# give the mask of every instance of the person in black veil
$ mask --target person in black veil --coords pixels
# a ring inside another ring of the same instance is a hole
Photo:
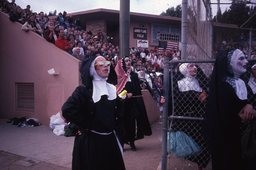
[[[112,170],[125,170],[125,167],[122,155],[122,147],[116,134],[116,132],[118,117],[116,110],[117,106],[116,102],[117,98],[116,87],[106,81],[108,77],[110,69],[110,62],[101,56],[94,56],[83,61],[80,71],[81,73],[82,85],[78,86],[73,93],[62,106],[62,114],[66,121],[75,124],[78,128],[75,138],[73,150],[72,165],[72,170],[101,170],[105,169]]]
[[[256,108],[256,64],[254,60],[252,63],[251,61],[248,65],[248,70],[244,75],[243,73],[242,78],[245,82],[247,86],[248,94],[248,99],[253,106],[253,108]]]
[[[204,126],[205,128],[205,134],[212,157],[212,169],[215,170],[229,170],[227,169],[244,170],[243,166],[241,152],[241,124],[242,122],[253,118],[253,107],[248,103],[246,86],[243,80],[239,79],[242,73],[246,72],[246,66],[248,62],[243,52],[238,49],[229,51],[218,53],[215,63],[213,72],[211,77],[209,94],[206,107],[205,122]]]
[[[243,76],[243,80],[244,80],[247,86],[248,94],[248,98],[250,105],[251,103],[254,109],[256,108],[256,65],[255,61],[251,61],[248,65],[249,65],[248,70]],[[254,151],[254,154],[249,156],[247,155],[248,156],[243,155],[243,159],[245,163],[245,165],[244,170],[255,170],[256,168],[256,163],[255,165],[256,159],[256,155]],[[254,116],[254,119],[249,121],[243,122],[242,128],[242,132],[243,134],[248,133],[247,129],[252,127],[252,128],[256,127],[256,120]],[[254,148],[256,147],[254,141]]]
[[[129,57],[125,57],[119,60],[116,65],[115,69],[117,76],[117,94],[121,94],[124,90],[127,92],[120,104],[121,119],[123,123],[123,131],[121,136],[123,147],[125,143],[130,145],[131,149],[136,152],[135,140],[142,139],[145,135],[149,137],[152,133],[151,127],[148,118],[146,110],[142,96],[140,82],[138,76],[139,75],[132,70],[131,64],[131,60]]]
[[[202,119],[205,113],[205,106],[207,98],[207,91],[208,79],[205,75],[201,68],[193,63],[182,63],[178,68],[178,72],[174,75],[173,85],[174,113],[171,112],[172,116],[180,116],[184,118],[179,119],[173,118],[171,122],[170,126],[173,131],[181,131],[185,133],[195,140],[195,141],[200,147],[200,152],[190,156],[184,158],[197,163],[199,169],[205,168],[208,164],[210,159],[210,155],[206,146],[206,143],[203,135],[202,128]]]

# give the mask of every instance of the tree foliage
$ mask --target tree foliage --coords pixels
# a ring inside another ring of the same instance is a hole
[[[256,6],[255,4],[253,5],[248,4],[248,1],[234,1],[236,0],[232,1],[230,8],[228,9],[222,13],[221,12],[214,16],[213,20],[218,22],[230,24],[234,24],[240,26],[246,23],[245,27],[249,27],[256,28]],[[178,7],[173,7],[169,8],[164,12],[163,12],[159,15],[164,16],[168,16],[177,17],[181,18],[182,12],[182,6],[180,5],[176,6]]]
[[[176,8],[172,7],[167,9],[166,12],[163,12],[159,15],[164,16],[168,16],[177,17],[181,18],[181,13],[182,15],[181,9],[181,5],[178,5]]]
[[[240,2],[233,1],[229,9],[225,11],[221,14],[222,13],[219,13],[214,17],[214,21],[217,21],[223,23],[234,24],[240,26],[244,24],[246,21],[250,26],[255,28],[256,20],[256,7],[254,6],[249,6],[246,1],[238,1]],[[251,18],[250,19],[250,20],[247,19]]]

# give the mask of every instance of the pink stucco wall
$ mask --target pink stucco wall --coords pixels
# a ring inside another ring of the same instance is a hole
[[[57,113],[60,110],[63,103],[79,83],[79,60],[78,60],[62,50],[59,49],[52,44],[48,42],[43,38],[33,32],[25,32],[21,30],[21,24],[10,22],[6,14],[0,13],[0,26],[1,24],[0,33],[0,78],[1,82],[0,91],[0,118],[8,118],[24,116],[39,118],[37,119],[44,124],[48,124],[50,116]],[[25,82],[34,83],[35,95],[35,107],[34,112],[18,111],[15,108],[15,82]],[[54,68],[60,73],[57,76],[49,75],[47,70]]]

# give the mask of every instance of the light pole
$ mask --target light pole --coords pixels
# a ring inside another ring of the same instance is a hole
[[[124,58],[122,57],[129,56],[129,39],[130,21],[130,0],[120,0],[120,5],[119,22],[119,39],[120,53],[119,57]]]
[[[182,43],[181,52],[181,58],[182,60],[186,60],[187,56],[187,35],[188,25],[187,12],[188,0],[182,0],[182,14],[181,31],[181,45]]]

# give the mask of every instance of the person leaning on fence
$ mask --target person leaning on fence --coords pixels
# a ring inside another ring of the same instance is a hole
[[[200,120],[203,116],[205,112],[205,106],[207,98],[207,90],[206,85],[207,87],[208,78],[204,75],[203,71],[198,72],[199,67],[192,63],[184,63],[179,66],[179,73],[175,76],[175,80],[177,80],[173,82],[174,90],[173,88],[174,108],[174,113],[170,113],[174,116],[182,116],[182,119],[177,119],[173,118],[171,121],[171,130],[176,131],[181,131],[185,133],[194,139],[196,143],[201,147],[199,153],[185,157],[187,159],[197,163],[199,169],[205,168],[210,160],[210,156],[208,150],[207,150],[205,141],[203,137],[202,130],[202,120]],[[198,120],[193,120],[188,118],[195,118]]]
[[[116,101],[117,97],[116,93],[116,89],[114,85],[107,83],[107,80],[110,69],[110,62],[101,56],[95,56],[87,59],[82,63],[80,71],[81,73],[82,85],[78,86],[73,93],[67,100],[62,107],[62,113],[66,121],[73,123],[79,128],[75,137],[73,152],[72,167],[73,170],[125,170],[125,167],[122,155],[122,148],[115,131],[116,130],[118,118],[116,108]]]
[[[210,88],[207,105],[206,104],[205,127],[205,133],[208,145],[212,155],[212,170],[226,170],[230,169],[240,170],[244,170],[241,153],[241,122],[252,119],[254,110],[253,111],[252,105],[248,103],[247,96],[247,90],[244,81],[240,79],[241,74],[246,71],[247,60],[244,53],[238,49],[237,49],[226,52],[222,52],[217,55],[210,83]]]

